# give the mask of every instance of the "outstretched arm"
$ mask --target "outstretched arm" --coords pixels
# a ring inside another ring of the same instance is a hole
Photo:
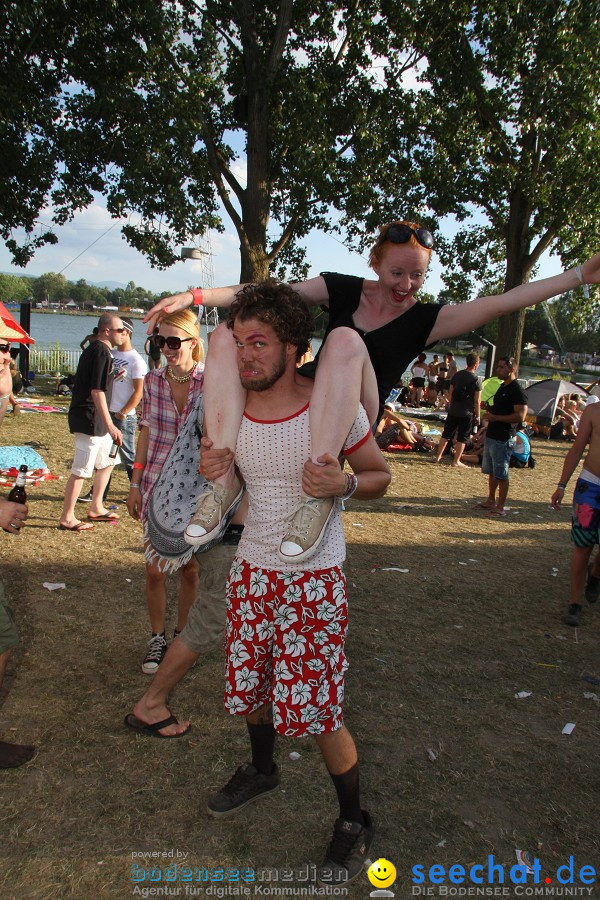
[[[549,278],[541,279],[517,286],[503,294],[481,297],[466,303],[443,307],[440,311],[435,324],[428,338],[428,344],[446,338],[469,332],[498,317],[538,303],[580,286],[582,282],[577,274],[579,270],[584,284],[595,284],[600,282],[600,254],[597,254],[581,266]]]
[[[163,299],[150,309],[142,320],[148,323],[148,333],[151,333],[153,329],[160,319],[170,313],[184,309],[193,305],[194,297],[190,289],[183,292]],[[292,284],[293,288],[302,296],[309,305],[327,304],[329,299],[325,281],[321,276],[301,282]],[[245,283],[221,288],[212,288],[202,289],[202,306],[217,307],[229,308],[238,292],[246,286]]]

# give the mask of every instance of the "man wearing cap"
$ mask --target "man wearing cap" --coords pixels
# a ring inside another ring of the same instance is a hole
[[[110,415],[109,408],[112,393],[113,363],[111,348],[123,344],[127,330],[119,317],[105,312],[98,321],[98,338],[83,351],[76,371],[72,402],[69,411],[69,427],[75,438],[75,452],[71,473],[66,485],[63,508],[58,528],[62,530],[78,532],[91,529],[94,521],[104,522],[118,519],[117,515],[109,513],[103,504],[103,495],[115,462],[109,455],[112,443],[121,445],[122,437],[120,429],[116,427]],[[91,477],[95,468],[98,472],[94,485],[93,495],[87,522],[79,521],[75,516],[75,506],[84,479]]]
[[[19,333],[0,320],[0,424],[4,418],[12,389],[12,377],[10,371],[10,341],[21,340]],[[18,635],[12,613],[5,600],[4,585],[0,579],[0,687],[1,687],[11,651],[18,645]],[[11,534],[18,535],[27,517],[28,509],[26,504],[22,505],[0,498],[0,527]],[[35,746],[12,744],[0,740],[0,768],[18,767],[31,759],[35,752]]]

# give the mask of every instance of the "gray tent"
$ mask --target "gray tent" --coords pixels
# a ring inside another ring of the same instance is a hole
[[[527,421],[540,426],[550,426],[554,419],[559,398],[564,395],[578,394],[584,397],[589,396],[588,392],[575,383],[570,381],[548,379],[544,379],[533,384],[526,389],[528,408]]]

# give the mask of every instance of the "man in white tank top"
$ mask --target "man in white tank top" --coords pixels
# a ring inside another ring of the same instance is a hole
[[[225,705],[230,713],[245,716],[253,755],[209,801],[208,810],[212,816],[225,817],[279,788],[279,773],[273,758],[276,732],[295,738],[312,733],[321,751],[338,795],[340,814],[335,823],[333,837],[317,875],[322,885],[345,884],[361,872],[373,835],[371,818],[360,804],[357,752],[352,738],[343,723],[342,706],[346,661],[344,646],[347,623],[347,600],[342,565],[345,555],[340,500],[354,494],[363,500],[383,496],[390,480],[389,468],[374,441],[365,410],[360,406],[343,450],[354,474],[344,473],[336,457],[327,455],[311,463],[308,411],[313,382],[296,373],[296,361],[305,351],[313,329],[312,315],[303,300],[287,285],[269,282],[245,287],[231,307],[229,323],[236,346],[240,378],[248,394],[234,458],[246,483],[250,509],[227,586],[227,651]],[[303,495],[339,498],[317,552],[307,560],[283,563],[278,553],[282,533],[303,500]],[[202,470],[210,479],[232,460],[230,451],[210,450],[210,441],[205,437]]]

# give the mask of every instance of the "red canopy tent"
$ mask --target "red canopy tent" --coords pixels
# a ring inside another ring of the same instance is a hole
[[[0,301],[0,339],[5,341],[16,342],[26,344],[31,344],[35,343],[34,339],[30,337],[5,306]]]

